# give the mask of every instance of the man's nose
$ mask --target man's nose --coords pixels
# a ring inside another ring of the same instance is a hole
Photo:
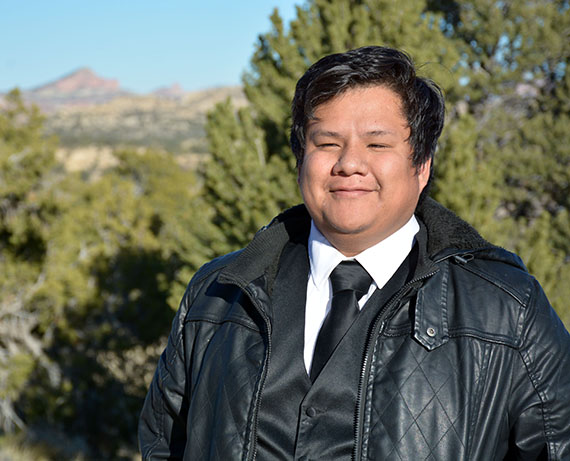
[[[333,174],[343,175],[364,174],[368,171],[368,166],[365,149],[355,143],[346,143],[340,151],[336,162],[333,168]]]

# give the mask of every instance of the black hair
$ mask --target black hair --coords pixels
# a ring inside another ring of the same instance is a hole
[[[291,147],[296,157],[298,167],[302,164],[305,147],[305,130],[317,107],[349,89],[357,87],[384,86],[390,89],[400,96],[403,113],[410,129],[410,136],[408,140],[412,148],[412,164],[418,168],[434,156],[438,139],[443,128],[445,109],[443,93],[439,86],[429,79],[417,76],[413,61],[406,53],[392,48],[377,46],[367,46],[342,53],[334,54],[324,57],[310,67],[297,83],[292,106],[292,124],[290,138]]]

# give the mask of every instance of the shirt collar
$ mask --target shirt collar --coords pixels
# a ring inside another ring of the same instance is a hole
[[[412,249],[416,235],[420,228],[414,214],[405,225],[385,239],[355,256],[348,258],[336,249],[317,228],[312,220],[308,243],[311,277],[317,287],[328,281],[331,271],[343,260],[356,260],[366,269],[376,284],[378,288],[382,288],[391,277]]]

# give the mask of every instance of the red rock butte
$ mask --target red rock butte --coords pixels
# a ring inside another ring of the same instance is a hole
[[[38,93],[45,92],[72,93],[82,89],[102,90],[106,90],[114,92],[119,90],[119,82],[115,79],[107,79],[100,77],[88,68],[81,68],[53,82],[47,84],[35,89],[34,92]]]

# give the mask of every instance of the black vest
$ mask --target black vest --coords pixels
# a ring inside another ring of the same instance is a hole
[[[282,253],[273,289],[270,315],[272,319],[272,350],[259,413],[257,460],[292,459],[350,459],[354,443],[354,425],[357,393],[366,340],[374,320],[390,297],[403,285],[414,271],[417,251],[413,251],[382,290],[375,291],[312,385],[306,371],[303,359],[306,293],[309,270],[309,263],[306,243],[289,243]]]

